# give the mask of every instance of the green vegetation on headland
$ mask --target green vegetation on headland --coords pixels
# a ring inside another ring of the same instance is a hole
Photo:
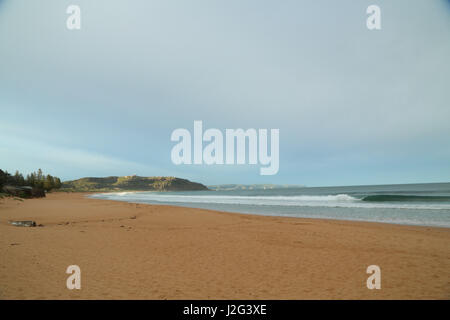
[[[14,175],[0,169],[0,191],[7,195],[16,196],[23,198],[40,197],[45,197],[45,192],[60,188],[62,184],[60,179],[49,174],[45,175],[41,169],[28,175],[24,178],[23,174],[16,171]]]
[[[142,177],[134,175],[132,176],[125,176],[121,177],[115,176],[99,178],[97,177],[88,177],[70,181],[63,182],[61,191],[193,191],[208,190],[208,188],[202,184],[179,178],[173,177]]]

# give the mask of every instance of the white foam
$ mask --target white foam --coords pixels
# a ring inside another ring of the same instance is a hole
[[[308,195],[286,196],[238,196],[216,195],[184,195],[166,194],[151,192],[121,192],[117,193],[107,193],[92,195],[92,197],[114,200],[118,200],[134,202],[163,203],[216,204],[246,205],[257,206],[321,207],[354,208],[375,208],[398,209],[442,210],[450,210],[450,204],[413,204],[391,203],[375,203],[365,202],[359,199],[346,194],[330,195]]]

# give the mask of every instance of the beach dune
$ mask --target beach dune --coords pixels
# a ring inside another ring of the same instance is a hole
[[[219,212],[208,210],[168,206],[136,204],[87,198],[85,193],[49,193],[46,198],[20,201],[9,198],[0,199],[0,299],[450,299],[450,229],[329,220],[272,217]],[[69,290],[66,286],[68,265],[78,265],[81,270],[81,290]],[[381,290],[369,290],[365,284],[370,275],[365,272],[369,265],[378,265],[381,270]],[[8,220],[32,220],[43,227],[19,227],[9,224]]]

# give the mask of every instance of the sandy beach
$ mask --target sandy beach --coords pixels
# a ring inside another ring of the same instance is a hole
[[[271,217],[228,213],[189,208],[136,204],[104,200],[88,199],[84,193],[49,193],[46,198],[20,201],[10,198],[0,200],[0,299],[450,299],[450,229],[328,220]],[[81,269],[81,290],[67,290],[65,269],[70,265],[78,265]],[[366,268],[370,265],[380,265],[382,275],[381,290],[368,290]],[[8,220],[34,220],[43,227],[18,227],[8,224]]]

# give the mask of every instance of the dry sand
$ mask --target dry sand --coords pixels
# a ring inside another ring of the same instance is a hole
[[[168,206],[144,205],[102,200],[88,199],[81,193],[53,193],[42,199],[24,200],[0,199],[0,299],[295,299],[450,299],[450,229],[324,220],[256,216]],[[366,267],[373,264],[379,265],[382,273],[381,290],[369,290],[366,286]],[[74,264],[81,267],[81,290],[67,290],[65,268]],[[43,227],[18,227],[7,224],[7,220],[28,220],[34,220]]]

